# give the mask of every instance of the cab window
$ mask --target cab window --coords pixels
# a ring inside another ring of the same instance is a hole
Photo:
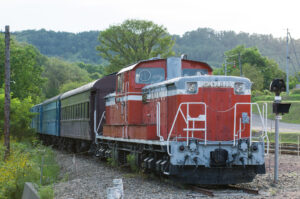
[[[150,84],[160,82],[165,80],[165,72],[163,68],[138,68],[137,70],[136,68],[135,82],[138,84]]]
[[[204,69],[183,69],[182,72],[182,76],[196,76],[208,74],[208,70]]]

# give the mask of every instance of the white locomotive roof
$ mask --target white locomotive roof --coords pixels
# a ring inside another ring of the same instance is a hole
[[[175,83],[177,83],[180,88],[184,89],[185,87],[185,81],[227,81],[231,81],[238,82],[238,81],[247,83],[246,84],[247,88],[251,88],[251,82],[248,78],[244,77],[231,76],[227,76],[209,75],[204,75],[200,76],[189,76],[179,77],[164,81],[148,85],[143,88],[143,90],[151,89],[164,86]]]
[[[89,83],[82,86],[78,88],[74,89],[62,94],[61,97],[61,99],[65,99],[66,98],[74,95],[77,94],[90,90],[91,90],[91,89],[98,80],[96,80],[94,81]]]

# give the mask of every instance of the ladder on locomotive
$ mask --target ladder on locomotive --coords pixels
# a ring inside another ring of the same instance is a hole
[[[168,135],[167,141],[167,145],[169,145],[169,143],[175,124],[178,118],[179,113],[181,114],[186,124],[186,128],[182,128],[184,129],[182,130],[187,132],[186,142],[187,140],[187,146],[189,143],[189,138],[190,138],[189,134],[190,130],[192,133],[192,137],[194,137],[194,132],[197,131],[204,131],[204,142],[206,146],[207,138],[207,119],[206,121],[207,115],[207,107],[206,103],[202,102],[183,102],[185,103],[181,103],[178,108],[171,127],[170,131]],[[197,115],[199,116],[197,117],[191,117],[190,114],[189,109],[190,111],[190,105],[199,105],[204,106],[204,114]],[[204,128],[195,128],[196,122],[204,122]],[[185,104],[186,106],[186,114],[183,113],[182,108]],[[189,126],[189,123],[192,122],[192,127]],[[170,154],[169,151],[168,154]]]
[[[191,137],[193,138],[194,136],[194,132],[196,131],[200,132],[204,132],[204,141],[206,145],[207,135],[207,126],[206,121],[207,115],[206,104],[202,102],[188,102],[182,104],[186,104],[186,117],[184,117],[184,115],[182,112],[182,110],[180,110],[184,119],[186,123],[186,128],[185,128],[182,130],[187,132],[187,144],[188,146],[189,139],[189,135],[190,131],[192,133]],[[199,114],[198,117],[191,117],[190,114],[190,105],[200,105],[204,106],[204,114]],[[202,128],[195,128],[195,125],[198,123],[204,123],[204,127]],[[192,122],[192,126],[190,128],[190,122]],[[178,107],[181,108],[181,107],[182,106]]]

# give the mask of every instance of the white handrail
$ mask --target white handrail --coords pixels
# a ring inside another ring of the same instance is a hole
[[[160,102],[157,102],[156,113],[156,123],[157,135],[160,139],[160,141],[164,141],[164,140],[163,136],[160,135]]]
[[[179,106],[173,121],[170,131],[168,135],[167,142],[167,152],[170,157],[172,155],[169,150],[169,143],[172,132],[175,124],[177,120],[178,115],[180,112],[183,118],[186,123],[187,127],[187,143],[188,145],[189,135],[188,137],[189,127],[188,129],[189,123],[188,125],[189,121],[188,119],[189,115],[188,109],[189,111],[189,105],[196,104],[204,105],[205,117],[206,117],[207,112],[207,108],[206,103],[202,102],[183,102],[185,103],[181,103]],[[187,105],[187,116],[186,119],[181,109],[182,105]],[[204,127],[205,135],[205,146],[207,142],[207,126],[206,122],[207,122],[205,119],[205,129]]]
[[[233,141],[233,145],[237,144],[236,143],[236,128],[237,106],[240,105],[250,105],[250,112],[251,116],[250,125],[250,134],[249,141],[251,146],[252,140],[252,105],[256,105],[256,106],[258,110],[262,125],[263,133],[264,131],[263,139],[267,138],[267,155],[269,152],[269,139],[267,133],[267,103],[264,103],[263,107],[262,105],[263,112],[261,113],[259,105],[256,103],[237,103],[235,104],[234,115],[234,124]]]
[[[103,111],[101,118],[98,124],[98,127],[96,128],[97,117],[96,110],[94,112],[94,129],[95,139],[95,143],[97,143],[97,136],[99,136],[98,131],[102,122],[105,117],[105,111]]]
[[[100,126],[103,120],[104,118],[105,120],[105,111],[103,111],[102,115],[97,128],[97,133],[98,133]]]

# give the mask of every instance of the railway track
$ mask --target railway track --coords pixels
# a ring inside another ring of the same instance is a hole
[[[219,196],[223,194],[233,194],[235,193],[231,192],[232,190],[237,191],[241,191],[244,193],[256,195],[259,195],[259,190],[246,188],[244,187],[240,187],[232,185],[216,186],[209,186],[205,187],[199,186],[191,185],[187,187],[194,191],[210,197]]]
[[[295,155],[300,156],[300,146],[296,144],[282,143],[279,146],[279,148],[280,154],[284,154]],[[270,143],[269,151],[270,153],[274,153],[275,143]],[[265,146],[265,152],[267,149]],[[266,146],[266,144],[264,145]]]

